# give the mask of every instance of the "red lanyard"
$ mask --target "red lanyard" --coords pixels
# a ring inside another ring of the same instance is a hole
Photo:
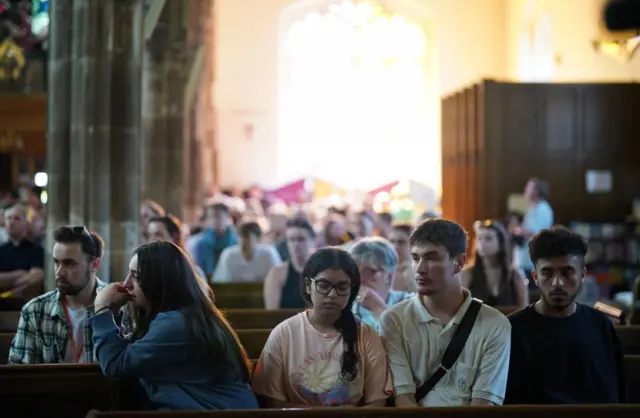
[[[81,346],[77,348],[74,336],[73,325],[71,322],[66,301],[64,298],[62,302],[64,310],[65,318],[69,327],[69,341],[74,354],[75,363],[78,363],[82,357],[84,348],[84,340]]]

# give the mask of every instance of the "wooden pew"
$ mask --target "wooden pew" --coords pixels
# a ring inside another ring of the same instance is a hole
[[[0,311],[0,332],[16,332],[20,316],[20,311]]]
[[[357,408],[350,409],[334,408],[295,409],[278,410],[216,411],[189,412],[185,411],[159,412],[105,412],[91,411],[86,418],[158,418],[162,417],[191,418],[201,417],[224,418],[277,418],[281,417],[292,418],[340,418],[344,417],[361,418],[423,418],[426,414],[431,418],[550,418],[569,417],[592,418],[636,418],[640,412],[640,405],[556,405],[552,406],[503,406],[494,408],[490,407],[430,407],[427,412],[424,408]]]
[[[298,309],[280,309],[276,310],[254,309],[229,309],[223,311],[227,319],[236,330],[249,329],[271,329],[280,323],[302,311]]]
[[[237,332],[240,339],[251,358],[258,358],[270,333],[270,329],[238,329]],[[621,342],[625,355],[636,355],[640,354],[640,326],[621,326],[616,328],[617,333]],[[7,364],[8,353],[14,333],[0,333],[0,364]]]
[[[262,292],[258,293],[232,293],[230,292],[218,293],[214,291],[216,302],[216,306],[221,309],[264,309],[264,300]]]
[[[3,418],[47,416],[55,417],[60,416],[75,418],[83,417],[92,409],[111,411],[131,409],[134,404],[131,394],[131,382],[103,377],[97,365],[56,365],[16,366],[0,365],[0,414]],[[629,402],[640,403],[640,356],[625,356]],[[119,416],[124,418],[129,415],[114,415],[114,418]],[[110,417],[101,413],[100,417]],[[616,414],[605,418],[615,418]],[[549,418],[543,415],[539,418]],[[170,414],[164,414],[168,416],[175,416]],[[460,408],[449,408],[455,410]]]
[[[120,382],[116,380],[104,378],[97,365],[66,365],[0,366],[0,414],[3,418],[24,417],[56,416],[74,418],[84,417],[90,409],[112,410],[123,409],[119,399],[121,395]]]
[[[236,331],[240,340],[242,343],[246,351],[249,358],[259,358],[266,342],[271,331],[270,329],[241,329]]]

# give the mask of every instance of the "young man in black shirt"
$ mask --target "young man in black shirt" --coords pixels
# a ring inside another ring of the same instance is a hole
[[[555,227],[538,232],[529,242],[529,253],[534,266],[533,277],[541,292],[541,300],[509,316],[512,327],[511,354],[505,404],[593,404],[625,402],[626,394],[622,349],[613,325],[604,314],[590,307],[576,303],[575,299],[579,292],[586,272],[584,259],[587,251],[587,244],[579,235],[565,228]]]

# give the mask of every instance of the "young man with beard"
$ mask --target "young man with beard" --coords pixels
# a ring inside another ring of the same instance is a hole
[[[503,403],[509,364],[510,326],[507,318],[498,311],[473,298],[468,291],[462,287],[460,274],[466,261],[467,243],[467,234],[459,224],[443,219],[426,219],[409,236],[413,270],[416,280],[418,293],[415,297],[396,304],[385,311],[380,318],[380,330],[389,356],[396,395],[396,407],[472,405],[499,405]]]
[[[563,227],[555,227],[538,232],[529,242],[529,254],[534,265],[533,278],[540,291],[541,300],[509,316],[512,327],[512,344],[506,404],[595,404],[624,402],[626,397],[622,350],[613,325],[604,314],[592,308],[575,302],[578,295],[586,272],[585,261],[587,246],[581,236]]]
[[[104,245],[102,240],[96,233],[90,232],[83,226],[62,226],[54,232],[53,260],[55,264],[56,282],[57,290],[53,290],[30,301],[22,309],[17,332],[11,345],[9,356],[9,364],[78,363],[88,363],[96,361],[93,348],[92,332],[87,319],[94,314],[93,304],[96,292],[106,285],[95,277],[102,258]]]

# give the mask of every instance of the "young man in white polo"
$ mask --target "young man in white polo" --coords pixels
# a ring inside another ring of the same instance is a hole
[[[473,405],[501,405],[504,399],[508,373],[510,349],[510,324],[506,317],[496,310],[471,297],[470,293],[461,286],[460,275],[466,260],[467,234],[459,224],[443,219],[429,219],[422,222],[410,236],[411,253],[418,294],[413,298],[399,303],[387,309],[380,319],[380,332],[384,340],[390,361],[396,395],[395,402],[398,407]]]

